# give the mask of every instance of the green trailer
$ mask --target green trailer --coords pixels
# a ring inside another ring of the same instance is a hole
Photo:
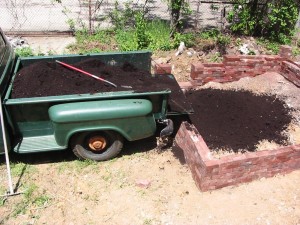
[[[115,157],[122,149],[124,140],[133,141],[153,136],[157,129],[157,123],[164,123],[167,127],[161,131],[162,136],[171,135],[173,124],[171,120],[167,118],[168,113],[175,114],[167,111],[168,99],[171,91],[168,89],[150,92],[119,91],[88,94],[24,98],[11,98],[11,94],[14,83],[14,78],[19,70],[31,64],[41,61],[52,61],[59,60],[71,64],[90,58],[100,59],[104,63],[117,66],[127,62],[132,63],[138,68],[150,70],[151,62],[151,52],[146,51],[78,55],[70,55],[15,58],[12,49],[2,34],[0,36],[1,78],[1,90],[3,114],[6,136],[7,148],[18,153],[28,153],[72,149],[80,159],[90,159],[98,161],[105,160]],[[4,153],[3,141],[0,137],[0,153]],[[166,75],[174,82],[172,75]]]

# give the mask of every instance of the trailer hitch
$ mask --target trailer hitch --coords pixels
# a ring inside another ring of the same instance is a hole
[[[169,136],[173,133],[174,129],[173,121],[170,119],[165,119],[163,120],[159,120],[158,122],[167,126],[165,128],[161,130],[159,139],[158,140],[157,144],[160,149],[167,146],[169,142]]]

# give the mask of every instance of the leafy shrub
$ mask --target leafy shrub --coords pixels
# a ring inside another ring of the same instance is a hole
[[[23,48],[19,48],[15,49],[15,53],[18,55],[22,57],[26,57],[33,56],[35,55],[33,49],[29,47],[25,47]]]
[[[294,26],[298,16],[298,8],[296,2],[293,0],[289,0],[267,1],[266,5],[259,5],[257,1],[237,0],[238,4],[234,5],[233,9],[228,15],[228,20],[231,24],[230,28],[233,33],[237,34],[248,35],[263,36],[273,41],[286,44],[289,43],[294,32]]]

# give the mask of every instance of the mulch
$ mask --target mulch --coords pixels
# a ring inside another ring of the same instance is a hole
[[[11,95],[11,98],[24,98],[80,94],[92,94],[104,92],[128,91],[141,92],[154,92],[158,91],[171,90],[169,105],[169,110],[176,112],[183,112],[190,107],[190,106],[176,81],[173,76],[163,75],[157,75],[153,76],[149,71],[137,69],[134,65],[126,62],[121,66],[115,66],[107,65],[98,59],[87,59],[72,65],[116,84],[117,88],[105,83],[92,78],[88,76],[69,69],[55,62],[48,62],[42,61],[34,63],[21,69],[17,74],[15,78]],[[133,88],[128,88],[129,85]]]
[[[259,96],[247,91],[220,90],[218,89],[201,89],[199,90],[191,90],[186,94],[187,98],[191,103],[195,113],[190,115],[190,119],[204,139],[208,146],[212,150],[232,150],[235,152],[243,150],[254,151],[257,143],[262,140],[274,141],[276,143],[283,144],[287,141],[287,137],[282,133],[292,121],[292,117],[289,113],[289,109],[286,107],[285,103],[274,96],[260,95]]]

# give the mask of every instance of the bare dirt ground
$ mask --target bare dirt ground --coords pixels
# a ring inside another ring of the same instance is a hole
[[[12,169],[14,184],[19,192],[24,190],[23,194],[7,198],[0,197],[0,224],[148,224],[256,224],[300,224],[300,171],[296,171],[286,175],[279,175],[273,178],[263,179],[233,187],[229,187],[209,192],[200,192],[196,187],[180,150],[170,148],[162,151],[156,150],[156,139],[155,137],[144,140],[125,144],[125,148],[120,157],[109,161],[98,163],[86,161],[79,161],[69,152],[55,152],[44,154],[12,155]],[[3,155],[0,159],[0,190],[3,194],[7,187],[6,170]],[[182,71],[188,71],[190,67],[190,61],[193,57],[184,56],[188,60],[178,57],[181,67],[175,57],[171,60],[175,67]],[[281,77],[273,88],[276,93],[282,92],[280,88],[276,85],[287,81]],[[268,90],[268,86],[260,84],[261,77],[258,77],[256,88]],[[295,107],[299,107],[299,102],[293,102]],[[299,130],[295,133],[299,134]]]

